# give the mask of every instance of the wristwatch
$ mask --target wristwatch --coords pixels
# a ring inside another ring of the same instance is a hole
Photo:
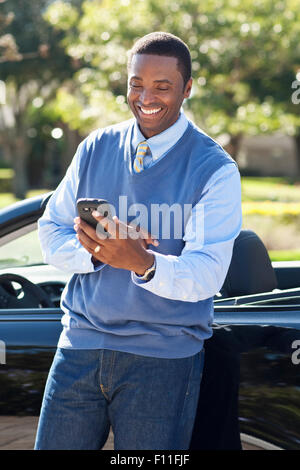
[[[152,266],[148,268],[142,276],[137,274],[136,274],[139,279],[145,281],[150,281],[154,276],[156,268],[156,260],[154,257],[154,262]]]

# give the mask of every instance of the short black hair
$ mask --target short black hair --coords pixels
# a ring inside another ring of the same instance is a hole
[[[128,59],[128,70],[131,64],[132,58],[135,54],[148,54],[165,56],[177,58],[178,64],[178,69],[183,77],[184,87],[191,77],[192,68],[190,51],[187,45],[178,37],[170,33],[162,32],[153,32],[137,40],[129,52]]]

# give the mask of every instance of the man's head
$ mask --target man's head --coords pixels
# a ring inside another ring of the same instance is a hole
[[[128,71],[130,68],[132,59],[135,54],[146,54],[173,57],[177,59],[177,67],[182,76],[184,85],[185,86],[191,77],[191,58],[189,50],[186,44],[178,37],[172,34],[164,32],[153,32],[141,38],[137,41],[129,52],[128,61]]]
[[[182,40],[171,34],[162,32],[156,32],[147,35],[136,42],[129,53],[128,68],[128,103],[137,120],[143,134],[148,138],[163,131],[175,123],[179,115],[183,100],[189,96],[192,84],[191,71],[191,58],[188,48]]]

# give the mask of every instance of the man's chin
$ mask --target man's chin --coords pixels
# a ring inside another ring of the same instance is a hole
[[[149,138],[162,132],[164,129],[161,128],[161,126],[146,126],[144,122],[138,121],[138,124],[141,131],[143,135],[147,138]]]
[[[140,118],[136,116],[137,121],[140,129],[144,136],[148,138],[149,138],[162,132],[168,128],[170,124],[162,122],[161,120],[157,120],[157,122],[149,122],[149,120],[145,119],[140,119]]]

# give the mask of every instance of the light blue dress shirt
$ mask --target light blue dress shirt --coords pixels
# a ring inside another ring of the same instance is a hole
[[[199,301],[214,295],[221,288],[230,263],[234,240],[240,231],[242,223],[241,206],[241,189],[239,172],[234,165],[226,165],[218,170],[210,179],[204,189],[202,198],[192,211],[191,216],[186,226],[184,238],[185,246],[180,257],[168,256],[153,252],[156,259],[156,272],[152,280],[147,282],[141,280],[132,272],[132,278],[133,282],[158,295],[176,300]],[[165,131],[146,140],[151,150],[151,155],[147,155],[144,160],[144,165],[146,169],[161,159],[174,146],[184,133],[188,125],[188,120],[182,111],[177,121]],[[132,145],[133,155],[139,143],[145,139],[136,122],[132,137]],[[204,225],[203,240],[195,239],[193,228],[199,219]]]
[[[194,302],[212,297],[221,289],[230,263],[234,241],[240,231],[242,223],[241,204],[241,188],[239,171],[235,165],[225,165],[215,172],[206,184],[199,203],[194,206],[185,228],[184,238],[185,246],[180,256],[166,255],[149,250],[156,256],[156,271],[154,277],[148,282],[142,281],[132,272],[132,280],[135,284],[155,294],[169,299]],[[40,239],[45,261],[65,271],[72,273],[86,273],[105,268],[104,264],[97,267],[93,265],[90,254],[82,247],[77,239],[73,226],[65,228],[64,221],[77,216],[74,210],[74,196],[78,184],[79,164],[78,158],[74,158],[65,177],[52,197],[51,212],[46,208],[45,214],[39,222]],[[186,117],[182,111],[177,121],[169,128],[160,134],[147,139],[153,158],[147,158],[146,166],[154,165],[159,159],[163,158],[167,151],[172,148],[184,133],[188,124]],[[140,141],[145,139],[136,122],[132,138],[132,154],[133,158],[137,146]],[[204,227],[203,239],[195,238],[193,229],[200,219]],[[48,234],[54,230],[52,225],[57,226],[54,242],[49,247]]]

